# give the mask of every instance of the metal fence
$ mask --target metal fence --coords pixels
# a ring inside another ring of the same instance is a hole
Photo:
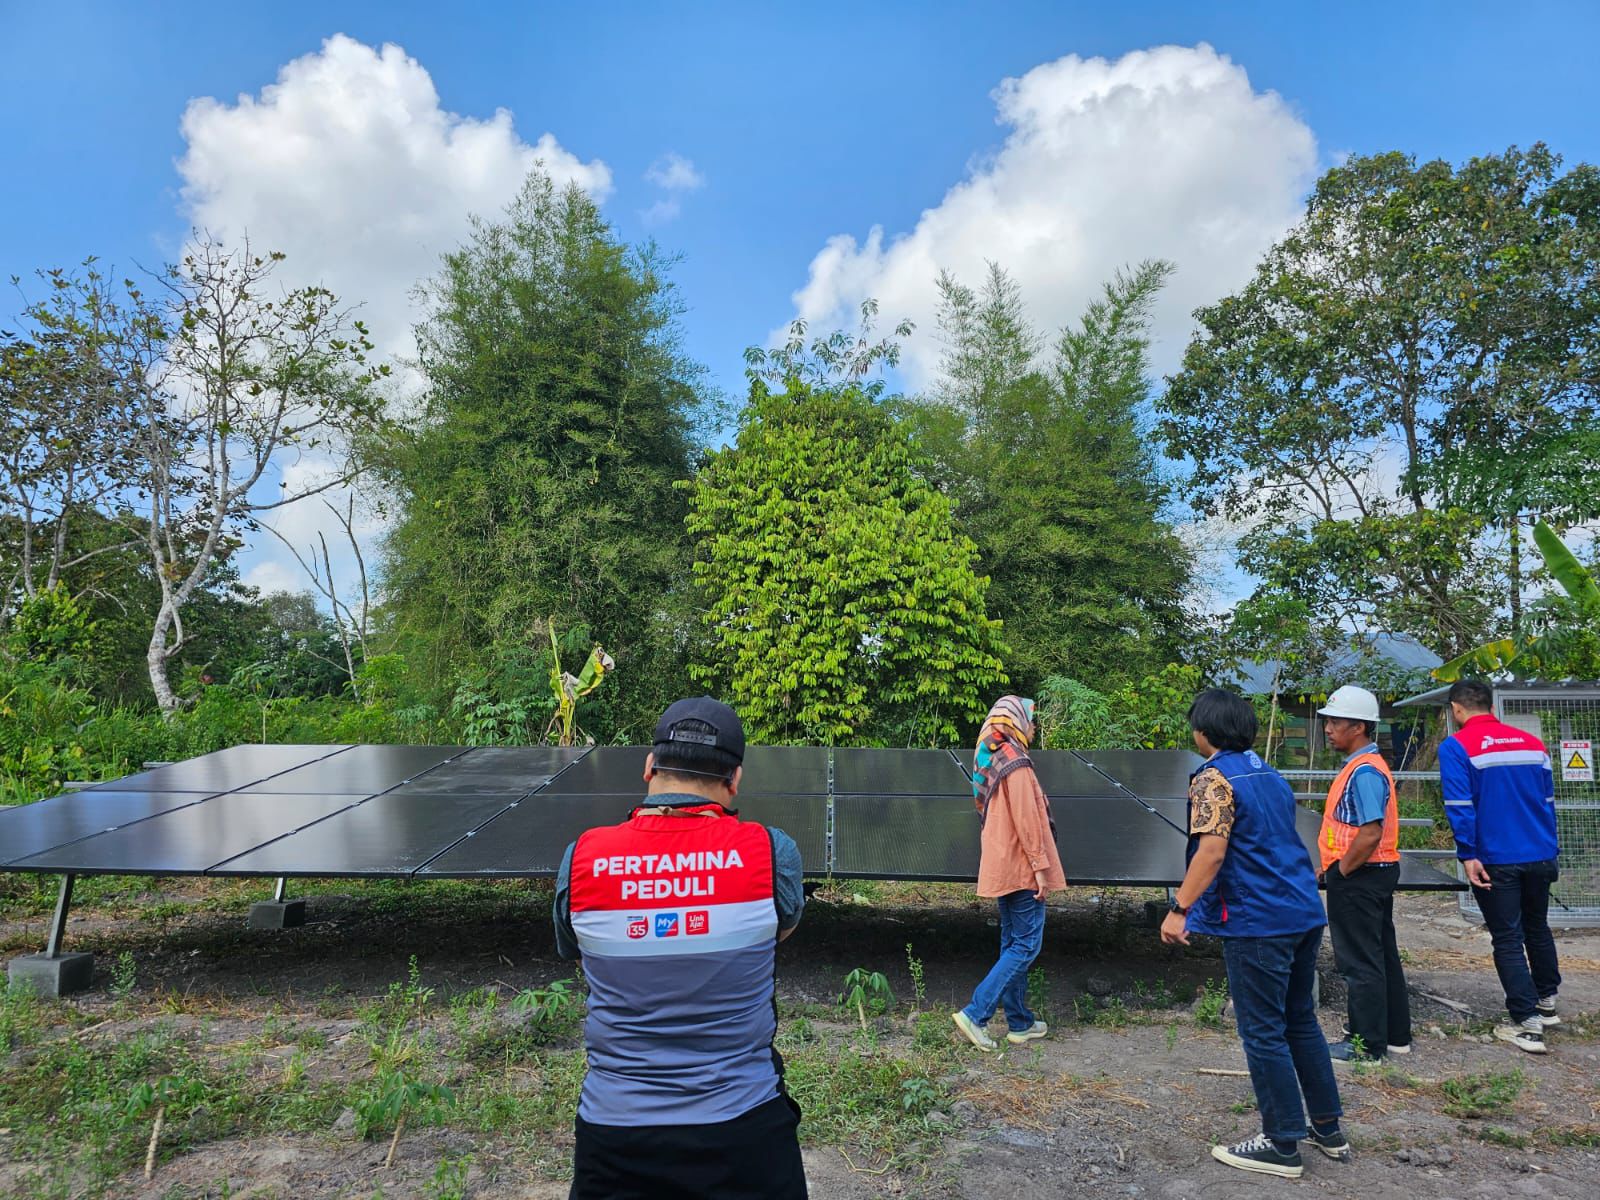
[[[1558,687],[1520,686],[1496,687],[1495,714],[1503,721],[1541,738],[1550,752],[1554,766],[1556,811],[1560,845],[1560,880],[1552,890],[1552,922],[1570,926],[1600,926],[1600,785],[1593,752],[1600,747],[1600,685],[1587,686],[1569,684]]]

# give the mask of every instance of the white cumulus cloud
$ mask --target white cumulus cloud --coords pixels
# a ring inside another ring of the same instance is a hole
[[[674,152],[670,152],[657,160],[646,172],[645,179],[665,190],[672,191],[696,190],[704,185],[704,177],[690,160]]]
[[[982,159],[906,232],[891,235],[875,225],[862,242],[846,232],[830,238],[811,263],[808,281],[793,296],[797,314],[815,327],[850,326],[861,300],[876,297],[886,322],[912,318],[918,326],[903,362],[913,383],[926,383],[938,365],[935,279],[942,268],[975,285],[991,260],[1012,272],[1037,323],[1052,331],[1074,320],[1119,266],[1147,258],[1169,258],[1179,269],[1156,308],[1156,366],[1171,370],[1192,326],[1190,312],[1244,283],[1261,253],[1297,218],[1318,163],[1315,135],[1278,94],[1253,90],[1244,69],[1205,44],[1194,47],[1166,46],[1127,54],[1115,61],[1069,55],[1002,82],[993,94],[999,123],[1008,129],[1000,148]]]
[[[358,309],[381,355],[396,364],[414,353],[415,285],[438,270],[440,257],[464,241],[472,214],[495,217],[514,196],[537,164],[559,185],[574,182],[599,199],[611,192],[612,171],[601,159],[582,160],[547,131],[530,143],[516,130],[511,112],[501,109],[485,120],[457,114],[446,109],[427,69],[396,44],[374,48],[341,34],[281,68],[274,83],[232,100],[194,98],[181,117],[185,150],[177,162],[185,211],[194,226],[231,243],[248,236],[254,248],[286,253],[278,276],[286,285],[321,284]],[[319,530],[326,533],[343,589],[354,587],[344,533],[316,497],[266,517],[305,553]],[[301,576],[288,552],[264,531],[256,536],[242,563],[247,580],[277,588]],[[297,460],[280,468],[292,487],[326,464]],[[396,373],[402,393],[417,386],[409,371]],[[378,529],[368,520],[359,531],[367,549]],[[343,509],[345,493],[330,492],[326,498]]]
[[[392,43],[376,49],[341,34],[281,68],[276,82],[230,103],[211,98],[191,100],[180,122],[187,148],[177,163],[185,206],[194,225],[230,241],[248,235],[257,248],[285,251],[284,278],[326,285],[347,302],[358,302],[381,350],[394,357],[410,354],[414,284],[436,272],[441,255],[461,243],[471,214],[496,216],[537,163],[559,184],[575,182],[599,198],[611,191],[612,173],[602,160],[583,161],[546,132],[531,145],[518,134],[509,111],[502,109],[484,121],[445,110],[427,68]]]

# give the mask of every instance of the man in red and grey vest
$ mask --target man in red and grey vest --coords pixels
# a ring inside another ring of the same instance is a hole
[[[577,1114],[572,1200],[664,1200],[697,1197],[803,1200],[807,1193],[797,1138],[800,1110],[783,1088],[782,1061],[775,1048],[775,947],[797,926],[803,906],[802,865],[796,845],[784,832],[737,819],[734,802],[741,780],[745,738],[734,710],[706,696],[671,704],[658,723],[644,773],[648,795],[623,824],[587,830],[567,851],[557,882],[554,915],[558,953],[582,960],[590,991],[585,1029],[588,1065]]]

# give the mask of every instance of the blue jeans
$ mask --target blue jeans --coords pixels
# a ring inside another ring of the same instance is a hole
[[[1010,1032],[1022,1032],[1032,1027],[1036,1019],[1025,1003],[1028,970],[1042,950],[1046,905],[1029,890],[1019,890],[998,898],[1001,952],[996,964],[975,989],[971,1002],[963,1010],[966,1016],[980,1027],[988,1022],[998,1007],[1003,1006]]]
[[[1237,1022],[1265,1135],[1277,1142],[1295,1142],[1307,1136],[1306,1113],[1319,1125],[1335,1121],[1343,1114],[1325,1036],[1316,1018],[1314,976],[1323,931],[1320,927],[1304,933],[1269,937],[1223,937],[1224,958]]]
[[[1491,889],[1472,888],[1492,939],[1494,963],[1506,997],[1507,1010],[1514,1021],[1524,1021],[1536,1012],[1536,999],[1555,996],[1561,981],[1555,944],[1548,922],[1549,887],[1560,877],[1556,861],[1485,866],[1492,883]]]

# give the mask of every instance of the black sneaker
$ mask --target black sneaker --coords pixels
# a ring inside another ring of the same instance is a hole
[[[1330,1133],[1320,1134],[1313,1129],[1305,1140],[1311,1143],[1326,1156],[1340,1162],[1349,1162],[1351,1158],[1351,1148],[1343,1131],[1336,1129]]]
[[[1257,1134],[1255,1137],[1231,1146],[1214,1145],[1211,1152],[1216,1161],[1245,1170],[1289,1178],[1301,1178],[1304,1169],[1302,1156],[1297,1148],[1288,1153],[1280,1152],[1265,1134]]]

